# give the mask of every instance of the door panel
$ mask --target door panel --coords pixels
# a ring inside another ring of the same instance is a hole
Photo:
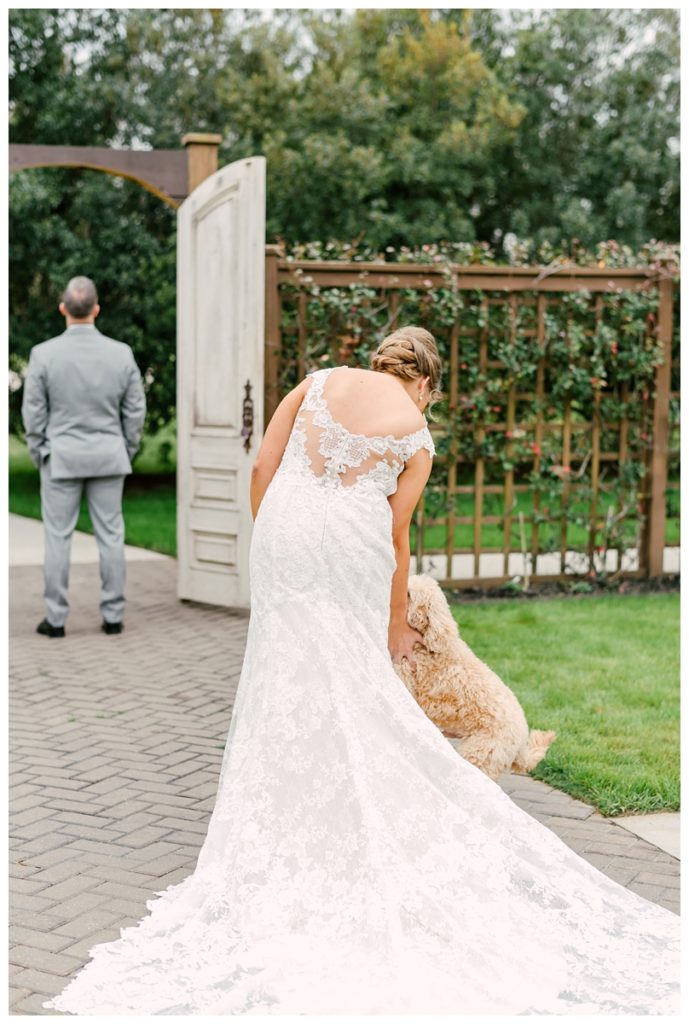
[[[178,597],[229,607],[249,609],[248,556],[252,525],[249,497],[250,470],[263,433],[265,210],[265,157],[256,157],[229,164],[204,181],[181,205],[178,212],[177,295],[178,473]],[[248,452],[242,435],[243,405],[248,381],[253,402],[253,429]]]

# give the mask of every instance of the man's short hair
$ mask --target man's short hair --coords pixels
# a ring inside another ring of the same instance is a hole
[[[86,276],[76,276],[69,281],[65,289],[62,300],[69,314],[74,318],[82,319],[88,316],[98,301],[97,291],[94,282]]]

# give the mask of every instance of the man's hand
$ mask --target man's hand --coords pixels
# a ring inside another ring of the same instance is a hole
[[[416,669],[416,662],[414,654],[414,646],[417,642],[424,648],[423,634],[412,628],[407,622],[397,623],[391,622],[388,629],[388,647],[393,663],[399,664],[405,657],[412,669]]]
[[[128,455],[131,462],[139,448],[146,414],[146,398],[141,375],[130,349],[130,365],[128,369],[126,388],[121,398],[120,413],[123,434]]]

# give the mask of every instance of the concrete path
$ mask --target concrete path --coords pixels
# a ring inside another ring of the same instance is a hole
[[[527,574],[557,575],[560,570],[560,552],[538,554],[534,563],[529,553],[526,559],[521,552],[511,551],[508,557],[508,575],[512,578],[521,578]],[[606,550],[605,559],[597,555],[594,560],[599,571],[616,572],[620,566],[624,571],[639,569],[638,549],[630,548],[623,551],[621,561],[616,550]],[[487,578],[503,576],[503,553],[484,552],[479,555],[478,576]],[[458,579],[474,577],[474,556],[470,552],[452,555],[450,576]],[[422,557],[423,572],[441,579],[449,574],[445,555],[427,554]],[[665,546],[663,553],[662,571],[668,573],[680,573],[680,546]],[[585,553],[567,549],[565,559],[567,571],[585,573],[588,568],[588,559]],[[415,573],[416,558],[412,554],[410,563]]]
[[[9,518],[9,566],[25,566],[29,565],[42,566],[44,545],[42,521],[10,513]],[[80,531],[75,531],[72,539],[71,560],[72,564],[81,564],[98,563],[99,557],[96,542],[93,535]],[[127,561],[158,561],[169,557],[143,548],[125,545]]]
[[[634,835],[647,841],[675,857],[680,859],[680,813],[666,812],[660,812],[652,814],[615,817],[610,819],[625,828]]]
[[[193,870],[215,800],[219,769],[245,644],[248,617],[176,600],[176,564],[171,558],[131,558],[128,568],[128,603],[123,634],[106,637],[99,628],[97,565],[75,563],[70,579],[71,610],[64,639],[51,640],[33,632],[43,613],[41,572],[35,564],[11,568],[10,667],[11,812],[10,851],[10,1011],[12,1015],[47,1014],[40,1001],[57,992],[87,959],[90,946],[119,937],[119,928],[136,923],[146,912],[146,899],[167,885],[181,880]],[[499,784],[520,805],[606,874],[647,898],[679,913],[679,860],[645,838],[600,815],[593,808],[531,778],[509,774]]]

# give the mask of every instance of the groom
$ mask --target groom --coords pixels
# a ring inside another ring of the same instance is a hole
[[[132,472],[131,461],[139,446],[147,406],[141,377],[130,346],[101,334],[94,324],[100,309],[94,281],[84,276],[71,278],[58,308],[67,323],[64,334],[32,347],[24,388],[22,414],[29,452],[40,473],[42,516],[45,536],[44,593],[48,616],[37,625],[37,632],[50,637],[64,637],[69,604],[67,599],[71,540],[79,513],[81,496],[85,492],[100,557],[102,630],[109,635],[123,630],[125,569],[124,528],[121,503],[125,475]]]

